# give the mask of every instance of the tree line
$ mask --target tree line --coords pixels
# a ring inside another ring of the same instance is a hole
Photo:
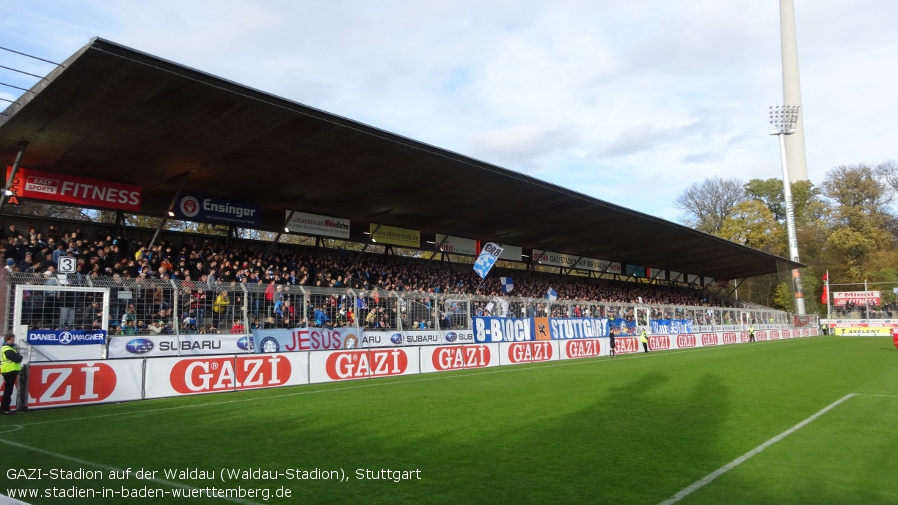
[[[898,254],[894,248],[898,239],[898,215],[892,205],[898,190],[898,162],[888,161],[873,166],[865,164],[837,166],[828,171],[822,184],[818,186],[809,181],[798,181],[791,184],[799,259],[807,268],[802,269],[803,288],[809,311],[826,312],[826,304],[821,302],[824,274],[829,271],[830,291],[862,291],[866,280],[869,289],[882,291],[883,303],[897,301],[891,289],[898,286]],[[779,179],[753,179],[746,182],[735,178],[712,177],[692,185],[674,200],[674,207],[683,212],[679,221],[690,227],[758,250],[789,258],[783,181]],[[795,305],[788,271],[746,280],[739,286],[738,295],[742,300],[791,311]]]

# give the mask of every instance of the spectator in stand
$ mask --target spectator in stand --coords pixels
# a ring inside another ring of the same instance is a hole
[[[197,320],[192,313],[188,312],[183,319],[181,323],[181,333],[192,334],[197,333]]]
[[[331,319],[324,310],[320,307],[316,307],[314,311],[315,327],[324,327],[327,323],[331,321]]]
[[[169,303],[165,299],[165,295],[162,286],[157,285],[154,289],[152,296],[153,310],[157,312],[169,309]]]
[[[77,310],[82,304],[83,294],[79,291],[67,291],[61,292],[57,298],[60,314],[58,328],[65,329],[71,330],[75,329],[76,314]]]
[[[18,265],[18,271],[23,272],[33,272],[37,267],[34,262],[33,258],[33,254],[30,252],[23,252],[22,257],[22,261]]]
[[[138,334],[136,320],[128,320],[123,323],[122,327],[119,333],[120,335],[129,336],[133,336]]]
[[[371,309],[384,308],[373,317],[377,325],[393,327],[397,316],[394,299],[387,291],[404,291],[408,293],[472,293],[481,280],[469,269],[453,264],[398,257],[366,256],[356,263],[354,255],[283,245],[268,255],[246,249],[227,248],[224,243],[209,241],[198,242],[186,237],[178,247],[162,239],[149,250],[141,243],[136,253],[125,237],[115,237],[103,230],[93,241],[79,231],[63,233],[53,227],[45,233],[39,229],[20,234],[14,227],[8,231],[0,253],[20,266],[19,271],[32,268],[48,255],[55,261],[62,251],[73,250],[72,255],[84,260],[77,271],[88,276],[95,285],[103,285],[101,277],[118,273],[119,278],[138,278],[138,272],[147,272],[147,277],[163,279],[162,269],[178,280],[187,280],[187,272],[192,269],[197,276],[213,274],[202,280],[218,285],[224,282],[245,282],[248,287],[264,279],[271,292],[251,290],[248,307],[256,317],[272,314],[275,292],[284,297],[290,285],[363,288],[371,295],[351,296],[344,303],[325,292],[315,292],[314,302],[334,321],[349,325],[352,317],[367,321]],[[637,303],[640,297],[645,304],[711,305],[711,300],[702,301],[700,292],[690,289],[561,276],[556,274],[516,270],[499,273],[515,277],[515,295],[541,299],[550,285],[557,290],[560,300],[578,300],[611,303]],[[502,296],[497,274],[483,282],[480,293]],[[571,317],[588,317],[585,305],[561,311],[561,306],[552,307],[553,313]],[[154,290],[145,292],[144,305],[138,306],[138,316],[145,305],[149,314],[158,309]],[[231,293],[231,307],[244,305],[237,295],[243,290],[234,284]],[[203,310],[212,302],[211,298],[197,306],[178,307],[182,314],[191,308]],[[526,313],[532,315],[547,315],[546,308],[535,305]],[[305,319],[315,320],[313,307],[298,317],[293,322]],[[109,316],[117,323],[121,319],[114,300]],[[520,316],[529,304],[517,304],[512,310]],[[224,314],[217,322],[232,320],[233,314]],[[711,318],[724,320],[730,314],[722,313]],[[113,284],[113,301],[120,288]],[[194,288],[205,291],[207,286]],[[417,319],[427,319],[415,313]]]
[[[134,304],[128,304],[126,310],[122,316],[121,325],[124,330],[128,322],[132,322],[136,324],[137,318],[136,309]]]
[[[213,312],[216,316],[217,322],[219,325],[224,321],[233,319],[233,310],[228,290],[222,290],[217,295],[213,303]]]
[[[292,328],[295,320],[295,310],[289,299],[284,299],[275,312],[277,320],[277,326],[280,328]]]

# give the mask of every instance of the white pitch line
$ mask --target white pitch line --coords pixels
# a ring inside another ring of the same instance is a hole
[[[0,437],[0,443],[20,449],[41,454],[68,461],[84,466],[91,466],[102,470],[119,472],[123,472],[126,470],[115,467],[94,462],[19,443]],[[180,488],[186,490],[194,490],[201,489],[181,483],[158,478],[154,478],[149,481],[168,486]],[[238,498],[218,497],[211,498],[248,505],[261,505],[259,503]],[[12,425],[9,430],[0,432],[0,435],[23,429],[23,425]]]
[[[736,467],[757,454],[810,423],[856,394],[848,394],[817,412],[789,429],[772,438],[755,448],[725,465],[685,488],[667,500],[663,501],[658,505],[671,505],[678,502],[693,492],[710,483],[723,474]]]

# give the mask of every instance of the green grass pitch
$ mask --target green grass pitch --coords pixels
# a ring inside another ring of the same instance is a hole
[[[887,338],[812,337],[808,338],[465,371],[29,412],[0,419],[4,467],[0,495],[32,489],[38,495],[21,499],[31,504],[196,503],[508,504],[543,503],[659,504],[849,395],[853,395],[675,502],[685,504],[898,504],[898,352]]]

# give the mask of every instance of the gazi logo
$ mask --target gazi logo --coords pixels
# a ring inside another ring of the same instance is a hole
[[[666,335],[653,335],[648,337],[648,346],[650,350],[669,350],[671,345],[670,338]]]
[[[701,335],[702,343],[703,346],[713,346],[718,345],[719,341],[717,333],[707,333]]]
[[[515,364],[521,363],[547,361],[552,360],[553,350],[552,342],[548,341],[538,341],[536,342],[517,342],[513,343],[508,346],[507,355],[510,362]]]
[[[228,358],[189,359],[182,360],[175,364],[170,373],[170,382],[173,389],[183,394],[203,393],[277,386],[285,384],[291,375],[292,369],[288,357],[281,355]]]
[[[696,345],[696,338],[694,334],[681,334],[677,336],[677,348],[694,348]]]
[[[408,368],[408,356],[404,349],[391,349],[387,350],[356,351],[344,352],[336,352],[329,355],[325,364],[326,373],[332,380],[342,380],[399,375],[405,373]]]
[[[565,352],[567,357],[572,359],[577,358],[595,357],[599,356],[601,352],[599,340],[590,338],[588,339],[581,339],[569,340],[565,342]]]
[[[117,378],[115,370],[110,366],[101,362],[87,362],[61,365],[47,365],[39,364],[31,365],[28,383],[28,403],[30,407],[100,402],[110,397],[116,388]]]
[[[474,345],[460,346],[456,345],[435,348],[432,357],[432,364],[437,371],[456,370],[456,369],[485,367],[489,364],[491,356],[489,347],[486,345]]]
[[[615,354],[625,354],[638,352],[640,346],[638,338],[634,337],[617,337],[615,340]]]

